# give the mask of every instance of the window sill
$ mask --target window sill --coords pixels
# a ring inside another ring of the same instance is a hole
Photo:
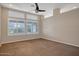
[[[25,35],[25,33],[20,33],[16,34],[8,34],[8,36],[16,36]]]
[[[25,34],[27,33],[23,33],[13,34],[8,34],[8,36],[19,36],[28,35],[32,35],[39,34],[39,32],[35,32],[37,33],[29,33]]]

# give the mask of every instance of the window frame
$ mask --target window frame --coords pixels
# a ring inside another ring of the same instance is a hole
[[[29,34],[38,34],[39,32],[39,20],[35,20],[31,19],[32,20],[29,19],[27,20],[26,21],[26,31],[27,29],[26,33]],[[36,28],[37,32],[28,32],[28,22],[35,22],[37,25],[37,30]]]
[[[25,24],[25,19],[23,18],[19,18],[13,17],[8,17],[8,28],[7,26],[8,30],[8,36],[12,36],[21,35],[25,35],[26,34],[25,31],[27,29],[24,29],[24,32],[20,33],[18,31],[18,27],[16,25],[17,31],[18,32],[11,34],[9,32],[9,23],[10,19],[9,18],[15,19],[12,21],[14,21],[18,24],[17,25],[19,24],[16,22],[20,21],[24,21],[24,26]],[[24,20],[14,20],[16,19],[24,19]],[[25,28],[26,28],[26,27],[25,26]]]

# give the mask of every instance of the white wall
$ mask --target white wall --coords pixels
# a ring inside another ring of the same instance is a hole
[[[59,42],[72,45],[77,46],[79,47],[79,9],[75,9],[77,10],[73,10],[62,14],[57,16],[50,17],[44,20],[43,23],[43,33],[44,37],[42,37],[50,40]]]
[[[1,42],[1,5],[0,7],[0,44]]]

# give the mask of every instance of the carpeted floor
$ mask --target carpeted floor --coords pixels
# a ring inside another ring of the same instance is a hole
[[[72,46],[59,43],[52,41],[51,41],[44,39],[33,39],[35,40],[31,40],[18,42],[5,44],[1,47],[0,48],[0,55],[6,56],[4,55],[11,56],[73,56],[71,55],[75,56],[79,56],[79,48],[77,47]]]

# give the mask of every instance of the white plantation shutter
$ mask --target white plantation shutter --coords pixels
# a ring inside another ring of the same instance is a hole
[[[9,13],[9,17],[13,17],[20,18],[25,18],[24,13],[16,11],[14,11],[10,10]]]
[[[27,19],[38,20],[38,16],[29,14],[26,15]]]

